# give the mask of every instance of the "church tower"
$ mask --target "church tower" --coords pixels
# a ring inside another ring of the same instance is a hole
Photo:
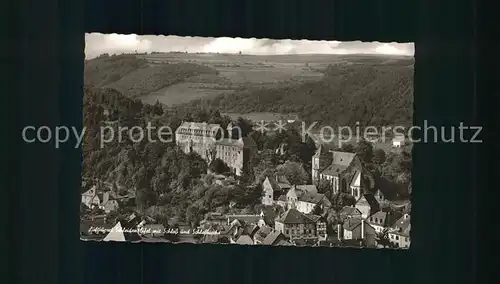
[[[320,144],[316,152],[312,157],[312,182],[314,185],[318,185],[320,180],[320,170],[321,172],[320,164],[322,152],[324,151],[323,146]]]
[[[312,157],[312,183],[315,185],[319,185],[320,179],[320,175],[323,170],[331,164],[333,158],[331,152],[328,148],[321,144],[319,144],[317,149],[315,153]]]

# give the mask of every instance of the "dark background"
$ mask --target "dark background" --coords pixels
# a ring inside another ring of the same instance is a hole
[[[487,278],[479,265],[483,252],[477,244],[487,242],[478,226],[479,215],[485,208],[477,206],[494,170],[488,164],[487,148],[493,149],[489,133],[496,121],[496,113],[479,111],[480,107],[497,103],[496,97],[476,95],[482,78],[475,73],[482,59],[475,44],[478,32],[474,29],[477,13],[473,1],[389,0],[366,1],[356,0],[332,1],[320,0],[162,0],[89,0],[85,1],[21,0],[11,10],[2,8],[2,60],[6,76],[0,76],[3,90],[0,116],[6,139],[0,139],[0,187],[8,190],[2,196],[1,217],[6,225],[0,229],[3,239],[0,254],[6,264],[0,266],[7,283],[72,283],[283,283],[480,283]],[[21,129],[26,125],[61,125],[82,127],[84,32],[154,34],[189,36],[213,36],[308,39],[416,42],[414,124],[423,125],[423,119],[436,126],[457,126],[461,121],[469,125],[483,124],[482,144],[428,144],[414,146],[412,242],[410,251],[196,245],[137,244],[106,244],[79,241],[79,221],[81,150],[71,148],[75,141],[69,141],[58,150],[51,144],[26,144],[22,142]]]

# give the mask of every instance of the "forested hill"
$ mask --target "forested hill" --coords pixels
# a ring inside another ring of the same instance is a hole
[[[151,93],[172,85],[182,82],[188,78],[203,74],[217,74],[217,70],[206,66],[186,62],[178,63],[164,63],[160,65],[156,65],[149,63],[145,60],[129,54],[121,55],[102,55],[94,59],[85,62],[84,81],[85,85],[89,87],[102,87],[114,89],[126,96],[132,98],[137,98]]]
[[[191,102],[191,104],[204,104],[212,108],[216,108],[223,112],[247,113],[252,112],[298,113],[301,119],[307,121],[315,121],[333,126],[355,125],[358,121],[361,126],[371,125],[375,126],[398,125],[408,126],[412,124],[413,106],[413,60],[404,59],[392,61],[388,64],[375,63],[328,66],[324,71],[325,76],[319,81],[301,82],[270,89],[263,88],[241,91],[236,94],[230,94],[220,95],[209,100],[205,99]]]

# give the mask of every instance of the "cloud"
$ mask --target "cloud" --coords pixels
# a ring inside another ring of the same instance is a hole
[[[375,54],[398,55],[407,55],[412,56],[414,53],[414,47],[413,43],[390,43],[368,42],[355,41],[351,42],[296,40],[279,40],[248,38],[230,38],[226,37],[214,38],[166,36],[140,36],[133,34],[129,35],[107,34],[91,33],[93,34],[86,34],[86,44],[85,53],[87,58],[92,58],[103,53],[107,53],[112,54],[117,53],[148,52],[174,52],[172,51],[195,53],[237,53],[261,55],[304,54]]]

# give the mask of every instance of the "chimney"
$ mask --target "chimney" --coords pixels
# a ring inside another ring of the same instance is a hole
[[[364,239],[364,232],[365,234],[364,229],[364,219],[361,219],[361,239]]]

